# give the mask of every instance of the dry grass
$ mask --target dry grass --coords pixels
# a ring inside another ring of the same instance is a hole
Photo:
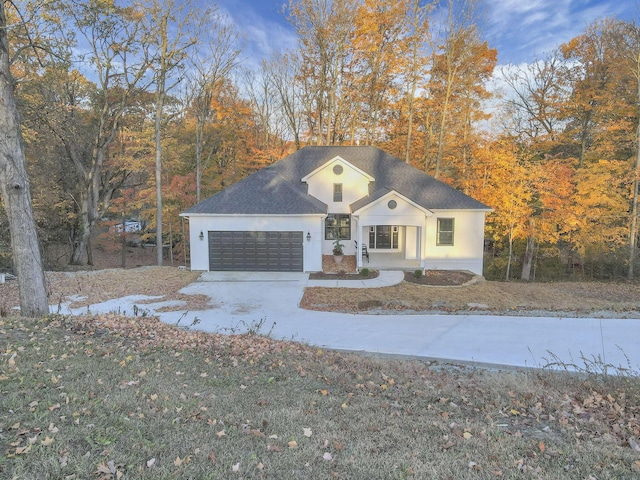
[[[580,377],[550,372],[493,372],[399,360],[388,360],[324,351],[291,342],[274,341],[259,335],[232,336],[185,331],[150,318],[127,318],[107,315],[92,317],[58,317],[41,320],[15,318],[0,319],[0,478],[119,479],[197,478],[314,479],[437,479],[454,480],[505,478],[576,479],[631,479],[640,477],[640,458],[636,450],[640,429],[640,384],[633,378]]]
[[[79,296],[84,298],[73,302],[71,306],[75,308],[133,295],[161,296],[165,300],[180,300],[188,303],[180,305],[179,309],[200,309],[206,305],[209,300],[205,295],[186,296],[178,293],[180,289],[195,281],[199,277],[199,272],[182,271],[172,267],[143,267],[129,270],[116,269],[72,272],[46,272],[49,303],[53,305],[66,302],[70,296]],[[19,303],[17,282],[0,284],[0,312],[6,314]]]
[[[468,304],[473,303],[487,305],[489,310],[504,311],[530,310],[589,312],[604,310],[620,312],[634,312],[640,309],[640,285],[636,283],[572,282],[540,283],[498,282],[483,282],[463,287],[433,287],[404,282],[399,285],[377,289],[334,289],[318,287],[306,289],[301,305],[306,309],[340,311],[356,311],[363,310],[363,305],[373,305],[386,310],[430,311],[434,310],[449,311],[469,310]]]
[[[0,318],[0,478],[53,478],[113,480],[119,478],[235,478],[452,479],[461,480],[501,478],[598,479],[640,478],[640,385],[637,378],[613,378],[600,375],[576,376],[550,372],[494,372],[412,361],[378,359],[321,350],[292,342],[275,341],[252,333],[238,336],[186,331],[149,317],[128,318],[112,315],[73,317],[54,316],[38,320],[13,317]],[[463,288],[436,288],[404,283],[395,287],[368,290],[308,289],[307,294],[327,295],[337,308],[355,308],[350,299],[384,301],[386,307],[408,308],[401,300],[422,306],[436,302],[482,302],[494,305],[551,305],[576,308],[587,300],[607,308],[630,306],[640,297],[636,284],[514,284],[488,282]],[[198,277],[196,273],[156,267],[132,270],[49,274],[50,288],[58,296],[82,294],[94,302],[136,293],[180,298],[178,290]],[[15,294],[15,285],[0,285],[0,300]]]
[[[307,309],[351,312],[372,310],[409,311],[439,311],[452,312],[469,310],[468,303],[488,305],[488,310],[500,312],[536,311],[591,313],[601,311],[636,313],[640,308],[640,285],[636,283],[576,282],[536,283],[504,282],[483,282],[463,287],[436,287],[404,282],[396,286],[374,289],[317,288],[307,288],[300,304]],[[179,300],[183,302],[179,309],[200,310],[207,306],[209,299],[203,295],[186,295],[178,293],[180,289],[198,279],[199,272],[182,271],[172,267],[143,267],[129,270],[114,269],[78,272],[47,272],[47,280],[50,304],[64,303],[71,296],[85,297],[73,303],[74,308],[131,295],[161,296],[165,300]],[[0,285],[0,316],[5,315],[19,303],[16,281]]]

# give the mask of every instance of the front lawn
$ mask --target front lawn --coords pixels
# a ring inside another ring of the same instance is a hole
[[[640,477],[640,424],[640,381],[628,378],[580,377],[548,372],[491,372],[447,365],[430,365],[419,361],[379,359],[325,351],[291,342],[274,341],[259,335],[230,336],[188,332],[150,318],[126,318],[110,315],[95,317],[53,317],[42,321],[12,317],[0,319],[0,477],[22,479],[214,478],[475,479],[482,478],[609,479]]]
[[[542,311],[547,312],[572,312],[583,315],[589,315],[603,311],[613,312],[617,316],[638,316],[640,309],[640,283],[590,282],[560,282],[538,283],[484,281],[476,284],[459,287],[445,287],[422,285],[410,282],[404,282],[396,286],[372,289],[356,289],[315,287],[306,289],[301,305],[308,309],[352,312],[381,311],[410,311],[414,312],[430,311],[453,312],[476,310],[480,304],[483,310],[505,313]]]

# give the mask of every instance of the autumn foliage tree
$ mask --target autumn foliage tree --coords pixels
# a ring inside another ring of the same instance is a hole
[[[601,277],[626,275],[634,279],[637,258],[640,121],[640,36],[636,23],[600,18],[573,39],[528,64],[504,66],[496,73],[497,52],[483,37],[474,0],[423,1],[413,0],[289,0],[284,13],[298,38],[297,47],[266,60],[257,68],[238,68],[243,59],[241,37],[230,20],[214,8],[187,29],[186,3],[118,0],[56,0],[56,7],[40,18],[39,39],[53,53],[46,62],[22,53],[12,65],[24,134],[26,158],[33,185],[35,217],[46,246],[67,242],[73,263],[91,262],[90,239],[103,218],[138,217],[155,231],[159,250],[164,237],[176,256],[187,251],[179,243],[185,228],[178,214],[192,204],[304,145],[376,145],[493,207],[486,226],[493,254],[488,270],[501,278],[536,279],[554,269],[558,276],[578,272]],[[17,45],[26,46],[25,30],[10,30]],[[496,98],[490,81],[503,80],[503,98]],[[208,29],[193,33],[205,18]],[[180,24],[190,33],[178,36]]]
[[[30,184],[27,173],[20,118],[15,100],[13,76],[10,69],[11,63],[11,53],[8,35],[7,15],[5,11],[5,1],[0,3],[0,189],[3,205],[8,219],[13,257],[18,277],[21,314],[25,316],[42,316],[49,312],[45,284],[44,272],[32,206]]]

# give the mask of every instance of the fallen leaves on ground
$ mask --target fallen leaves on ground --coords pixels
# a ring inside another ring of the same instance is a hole
[[[640,283],[573,282],[534,283],[486,281],[471,285],[456,287],[427,286],[406,282],[394,286],[369,289],[312,287],[306,288],[300,304],[302,308],[321,311],[360,312],[373,310],[380,311],[437,311],[452,312],[473,310],[473,305],[486,305],[487,310],[509,313],[521,311],[526,312],[538,310],[545,311],[594,313],[600,311],[631,312],[636,314],[640,309]]]
[[[0,418],[8,442],[3,451],[9,465],[47,455],[51,465],[77,467],[77,454],[64,435],[77,430],[95,444],[87,478],[111,479],[145,473],[159,476],[188,476],[190,469],[206,467],[230,476],[237,464],[238,478],[303,458],[299,468],[325,467],[324,477],[347,478],[354,464],[386,455],[399,447],[411,459],[411,445],[418,441],[422,449],[428,442],[439,455],[468,474],[496,477],[526,474],[543,478],[555,464],[572,469],[572,450],[600,445],[608,461],[637,473],[640,397],[632,383],[614,382],[602,377],[587,378],[567,377],[567,382],[531,372],[502,387],[503,376],[458,368],[435,370],[419,361],[380,361],[286,341],[277,341],[257,334],[227,335],[187,331],[149,317],[128,318],[112,314],[81,317],[54,316],[38,320],[12,318],[0,320],[0,333],[6,341],[0,351],[0,373],[9,379],[1,388],[20,388],[18,380],[26,375],[28,350],[41,348],[43,362],[31,366],[38,374],[36,394],[18,397],[23,417]],[[89,426],[100,413],[114,423],[146,422],[165,414],[166,433],[197,424],[207,433],[195,439],[198,448],[176,448],[162,453],[150,435],[150,448],[131,461],[110,450],[120,441],[117,436],[93,434]],[[76,372],[67,368],[68,358],[106,358],[118,375],[102,369],[82,381],[85,411],[65,389]],[[128,408],[110,418],[112,399],[122,394],[132,397]],[[246,401],[241,411],[219,410],[220,400],[227,396]],[[179,385],[172,405],[157,382]],[[286,407],[271,394],[278,389],[294,402]],[[503,455],[499,447],[505,440],[518,448]],[[414,463],[403,473],[410,479]],[[295,403],[298,396],[307,398],[301,405]],[[250,453],[236,455],[234,447]],[[190,365],[185,357],[196,360]]]
[[[53,324],[64,323],[75,332],[87,336],[102,335],[106,329],[115,337],[134,340],[141,351],[157,347],[213,353],[217,352],[218,356],[229,356],[233,359],[240,359],[250,361],[256,361],[267,355],[284,351],[291,351],[306,352],[307,348],[298,343],[286,341],[274,341],[266,337],[249,333],[242,335],[231,335],[185,330],[164,323],[155,317],[129,317],[113,314],[73,317],[59,317]]]
[[[172,267],[141,267],[134,269],[112,269],[71,272],[46,272],[47,290],[49,305],[68,303],[70,297],[74,297],[71,307],[76,308],[132,295],[159,296],[163,301],[176,300],[183,302],[177,310],[198,310],[206,306],[209,299],[203,295],[192,296],[180,294],[179,290],[192,283],[199,277],[200,273],[182,270]],[[18,287],[17,282],[8,282],[0,285],[0,316],[8,314],[11,309],[19,304]],[[164,311],[170,311],[172,307],[166,307]]]

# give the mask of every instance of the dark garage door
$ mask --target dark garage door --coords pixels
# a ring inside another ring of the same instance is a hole
[[[303,271],[303,232],[289,232],[285,231],[271,232],[223,231],[208,231],[209,245],[210,271]]]

